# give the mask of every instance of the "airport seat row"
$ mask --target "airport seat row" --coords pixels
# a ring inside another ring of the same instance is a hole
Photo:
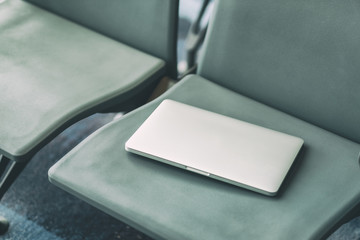
[[[197,74],[187,76],[160,97],[130,112],[120,119],[106,125],[87,138],[54,165],[49,171],[49,181],[94,206],[157,239],[326,239],[338,226],[359,214],[360,190],[359,160],[360,142],[360,94],[359,68],[360,54],[358,40],[360,36],[360,18],[358,5],[338,0],[327,1],[285,0],[268,1],[230,0],[218,0],[209,26]],[[126,152],[123,146],[127,140],[163,99],[171,99],[259,125],[303,138],[305,144],[277,197],[270,197],[191,173]]]

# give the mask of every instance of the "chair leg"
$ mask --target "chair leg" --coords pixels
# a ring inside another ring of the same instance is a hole
[[[6,157],[2,155],[0,155],[0,200],[25,167],[27,163],[27,161],[23,162],[17,162],[13,161]],[[6,233],[9,227],[9,222],[4,218],[0,216],[0,235],[2,235]]]
[[[1,178],[1,177],[5,171],[10,161],[9,159],[1,155],[0,156],[0,180]]]
[[[5,218],[0,216],[0,235],[2,235],[6,233],[9,227],[9,223]]]

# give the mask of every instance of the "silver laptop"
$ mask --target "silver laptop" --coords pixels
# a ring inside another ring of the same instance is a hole
[[[126,143],[125,147],[127,151],[137,154],[212,178],[249,189],[263,194],[272,196],[277,193],[286,175],[297,155],[304,141],[300,138],[272,130],[222,115],[170,100],[164,100],[137,130]]]

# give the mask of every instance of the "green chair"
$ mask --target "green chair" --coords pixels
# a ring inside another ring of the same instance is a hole
[[[1,37],[0,54],[0,181],[0,199],[35,153],[61,131],[78,120],[96,112],[104,112],[116,110],[128,111],[144,103],[162,77],[169,76],[176,79],[176,55],[178,0],[133,0],[129,1],[103,0],[31,0],[30,3],[19,0],[6,0],[0,2],[0,33]]]
[[[156,239],[270,239],[285,240],[324,239],[342,224],[358,214],[360,199],[360,173],[359,162],[360,140],[360,80],[360,24],[359,5],[354,2],[316,0],[312,1],[302,0],[218,0],[215,5],[214,14],[210,23],[197,75],[187,76],[159,98],[127,114],[122,118],[101,128],[77,146],[49,170],[49,179],[54,184],[109,214],[131,225]],[[171,99],[303,138],[306,142],[277,197],[270,197],[201,176],[126,152],[123,147],[127,140],[163,99]]]

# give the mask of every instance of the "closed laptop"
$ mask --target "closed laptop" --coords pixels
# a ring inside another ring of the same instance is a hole
[[[219,114],[167,99],[163,101],[129,139],[126,143],[125,147],[127,151],[144,156],[149,158],[228,183],[267,195],[273,196],[277,193],[282,183],[304,142],[301,138],[293,136]]]

